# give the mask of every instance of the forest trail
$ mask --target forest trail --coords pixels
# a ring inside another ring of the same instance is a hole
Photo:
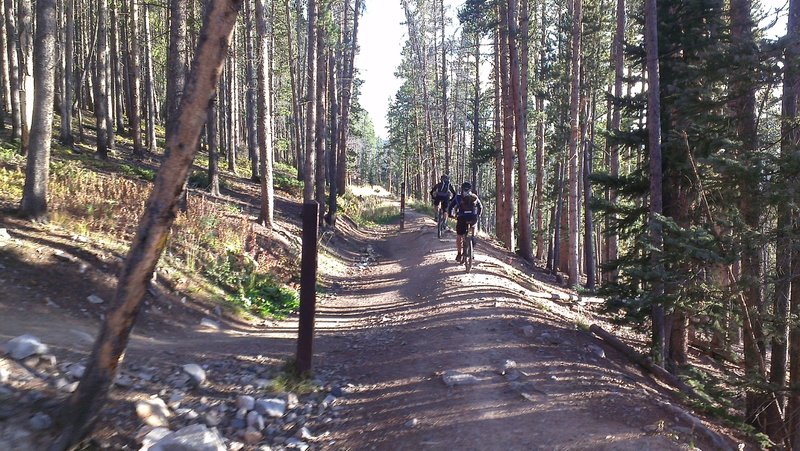
[[[476,245],[476,265],[469,275],[455,261],[455,234],[451,232],[437,240],[433,219],[408,212],[405,230],[373,243],[376,263],[346,285],[338,298],[320,311],[322,317],[358,319],[358,325],[349,325],[335,335],[339,344],[323,355],[322,361],[355,385],[352,395],[344,398],[349,414],[334,434],[337,449],[614,450],[689,449],[691,444],[709,450],[686,424],[680,424],[658,404],[670,399],[622,357],[576,327],[575,319],[563,305],[540,299],[568,295],[552,285],[522,277],[512,265],[517,259],[485,243]]]
[[[546,282],[549,276],[522,266],[516,257],[479,239],[475,266],[470,274],[454,262],[455,234],[451,231],[437,240],[433,219],[408,211],[404,231],[392,225],[377,231],[357,231],[343,218],[343,232],[334,238],[329,248],[339,259],[320,256],[322,271],[334,260],[340,263],[324,277],[332,288],[318,297],[314,367],[319,381],[337,398],[331,416],[306,422],[316,436],[311,449],[624,450],[714,449],[662,405],[673,402],[668,392],[615,352],[576,326],[591,315],[568,299],[570,293]],[[136,327],[123,370],[135,381],[134,391],[117,390],[108,414],[102,419],[97,434],[114,444],[127,443],[140,424],[125,402],[158,393],[167,398],[180,365],[194,362],[207,365],[210,387],[187,394],[183,405],[200,408],[234,402],[237,394],[252,393],[251,381],[264,365],[276,367],[294,355],[297,319],[251,324],[223,319],[219,329],[198,327],[199,318],[179,314],[167,303],[152,300]],[[6,287],[0,298],[0,343],[27,332],[39,336],[64,363],[86,357],[105,305],[88,305],[81,290],[92,289],[105,296],[100,278],[77,279],[58,265],[36,265],[6,258],[0,264],[14,270],[3,274]],[[48,388],[21,377],[18,389],[48,393]],[[266,442],[278,450],[287,439],[265,435]],[[81,301],[84,309],[63,309],[64,303]],[[143,371],[159,377],[137,380]]]

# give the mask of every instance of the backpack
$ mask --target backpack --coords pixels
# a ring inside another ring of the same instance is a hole
[[[449,185],[450,185],[449,181],[447,182],[440,182],[439,185],[439,189],[438,193],[443,194],[448,192]]]
[[[478,197],[473,193],[466,195],[462,195],[460,199],[460,203],[459,207],[461,212],[468,212],[477,213],[475,209],[476,208],[476,204]]]

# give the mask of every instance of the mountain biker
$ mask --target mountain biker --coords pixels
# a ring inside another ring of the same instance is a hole
[[[448,215],[452,217],[453,208],[457,208],[456,242],[457,252],[456,261],[461,262],[464,237],[468,234],[468,225],[475,225],[482,210],[482,205],[479,198],[472,190],[472,185],[468,182],[464,182],[461,186],[460,193],[453,198],[448,207]]]
[[[430,193],[432,197],[434,207],[444,212],[452,196],[456,195],[455,190],[449,180],[447,175],[441,175],[441,181],[435,185],[431,190]]]

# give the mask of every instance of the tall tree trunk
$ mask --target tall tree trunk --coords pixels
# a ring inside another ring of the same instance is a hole
[[[108,17],[107,0],[98,0],[97,9],[97,24],[96,75],[95,100],[94,104],[96,124],[97,142],[97,155],[102,159],[108,159],[108,143],[109,125],[107,77],[108,67],[108,52],[107,37]]]
[[[612,46],[612,56],[614,68],[614,89],[613,94],[616,99],[622,98],[623,94],[624,62],[624,38],[626,19],[625,0],[616,0],[616,25],[614,38]],[[607,216],[606,225],[607,234],[605,254],[606,263],[618,260],[618,234],[616,230],[616,214],[612,212]],[[619,177],[619,144],[615,143],[610,145],[609,172],[612,177]],[[615,103],[611,117],[610,130],[612,134],[620,132],[621,118],[621,107]],[[618,271],[614,269],[604,271],[604,281],[612,282],[617,279]],[[610,205],[617,205],[617,191],[614,187],[608,189],[608,201]]]
[[[140,85],[139,41],[139,21],[138,16],[139,12],[136,0],[129,0],[128,6],[129,26],[129,63],[130,87],[131,99],[129,107],[129,118],[132,138],[133,140],[133,153],[137,156],[143,156],[144,153],[141,136],[141,132],[140,99],[139,94],[141,90]]]
[[[47,189],[52,131],[54,89],[55,81],[54,69],[56,65],[55,46],[57,29],[56,18],[56,0],[37,0],[36,13],[37,27],[34,54],[34,64],[33,71],[37,74],[33,107],[33,116],[26,170],[26,175],[21,206],[22,214],[36,221],[47,220]]]
[[[579,206],[578,150],[579,144],[579,116],[581,92],[580,93],[582,38],[582,0],[573,0],[573,11],[571,44],[571,77],[570,100],[570,129],[568,163],[569,182],[568,209],[568,265],[567,272],[570,285],[575,286],[580,285],[579,248],[580,219],[578,214]]]
[[[152,52],[152,40],[149,16],[149,5],[143,5],[144,19],[144,51],[145,73],[144,91],[146,98],[147,118],[146,143],[148,151],[152,153],[156,151],[157,147],[156,129],[155,128],[157,105],[155,90],[155,81]],[[216,101],[214,107],[216,109]]]
[[[206,15],[191,73],[181,105],[180,114],[167,138],[167,159],[163,162],[124,265],[120,272],[113,305],[117,306],[107,317],[96,341],[84,375],[76,391],[65,406],[71,421],[53,447],[56,450],[64,450],[77,443],[91,431],[108,396],[108,391],[117,372],[120,359],[126,348],[131,330],[137,318],[149,281],[166,244],[170,228],[176,216],[177,201],[198,146],[198,142],[219,77],[233,26],[241,3],[229,0],[212,0],[210,10]]]
[[[595,291],[596,285],[595,277],[596,275],[596,267],[593,236],[594,230],[591,202],[592,200],[592,187],[590,179],[590,175],[592,171],[592,159],[594,140],[592,135],[592,139],[583,142],[582,174],[584,209],[584,265],[587,277],[586,288],[591,291]],[[588,114],[583,126],[585,130],[588,122],[595,123],[595,102],[592,98],[592,113]],[[581,134],[585,136],[585,131]]]
[[[272,58],[269,53],[267,25],[267,14],[265,0],[256,0],[255,20],[256,24],[257,44],[259,56],[258,75],[258,141],[260,152],[261,188],[261,209],[258,222],[270,228],[274,227],[273,158],[273,152],[272,139],[273,141],[271,94],[272,88],[269,84],[270,77],[269,72],[269,62]]]
[[[292,25],[291,21],[289,0],[284,0],[286,23],[290,81],[291,85],[292,101],[291,105],[292,111],[292,141],[296,162],[296,167],[298,174],[298,179],[303,181],[303,167],[304,163],[302,133],[301,134],[302,122],[301,120],[300,91],[298,84],[299,72],[297,61],[299,57],[295,56],[294,45],[292,34]]]
[[[72,131],[72,114],[75,85],[74,81],[75,15],[74,0],[66,0],[64,13],[65,17],[64,44],[64,70],[63,74],[64,86],[64,90],[61,108],[61,117],[60,140],[61,144],[67,147],[72,147],[74,144],[74,139]]]
[[[23,155],[27,154],[29,143],[29,136],[32,119],[33,109],[34,86],[33,67],[33,25],[32,0],[18,0],[19,47],[20,104],[21,114],[21,151]]]
[[[338,98],[335,64],[333,52],[329,52],[328,65],[328,88],[330,130],[330,146],[328,150],[328,176],[329,192],[327,222],[330,226],[335,227],[336,223],[337,205],[337,161],[338,155],[337,151],[338,137],[338,109],[337,96]]]
[[[536,125],[536,210],[536,252],[537,259],[541,260],[545,251],[544,240],[545,235],[544,224],[544,154],[545,138],[544,95],[536,95],[536,110],[538,114]],[[546,3],[543,1],[541,13],[541,36],[539,62],[540,67],[538,77],[544,77],[543,71],[544,63],[546,58],[547,40],[547,29],[545,17],[546,13]]]
[[[533,262],[530,222],[528,207],[529,198],[528,193],[527,153],[527,142],[526,117],[527,113],[524,100],[527,90],[527,80],[520,75],[521,66],[516,36],[518,35],[517,21],[516,17],[518,4],[517,0],[508,0],[507,19],[510,60],[511,86],[510,93],[513,104],[515,131],[518,162],[519,185],[518,202],[518,235],[519,253],[528,262]],[[525,10],[523,15],[528,14]]]
[[[212,196],[220,196],[219,169],[219,158],[217,120],[217,104],[215,96],[211,101],[208,111],[208,115],[206,125],[207,142],[209,157],[208,177],[209,183],[208,190]]]
[[[327,48],[326,44],[327,34],[323,26],[324,22],[318,20],[316,36],[317,42],[316,67],[317,71],[316,82],[316,117],[315,148],[317,165],[315,169],[316,189],[316,200],[319,204],[319,226],[323,225],[326,204],[325,199],[325,148],[327,132],[326,115],[327,79]],[[320,17],[326,17],[330,7],[330,0],[323,0],[320,4]]]
[[[499,240],[505,245],[506,249],[511,249],[512,243],[510,224],[511,220],[508,213],[505,185],[503,149],[503,129],[501,120],[502,102],[501,52],[499,26],[493,32],[494,48],[494,123],[495,178],[495,190],[497,199],[496,206],[496,233]]]
[[[502,146],[503,152],[503,182],[505,206],[506,211],[503,216],[504,222],[503,227],[507,228],[509,241],[505,243],[508,250],[515,250],[515,240],[513,223],[514,211],[514,181],[513,177],[514,171],[514,157],[513,144],[515,129],[515,119],[511,88],[512,84],[509,75],[509,33],[507,19],[507,4],[501,0],[499,4],[500,54],[500,76],[502,97],[501,106],[501,111],[503,118]]]
[[[243,7],[245,30],[246,88],[246,110],[249,112],[260,111],[256,105],[256,90],[263,96],[263,92],[258,88],[260,71],[257,76],[254,69],[256,41],[260,43],[262,36],[253,37],[253,17],[252,6],[250,1],[246,1]],[[256,118],[251,114],[245,114],[246,126],[248,154],[249,154],[251,166],[251,180],[255,182],[260,182],[260,175],[258,129],[256,125]],[[262,19],[256,18],[256,22]],[[266,54],[261,55],[262,59]],[[266,23],[264,27],[266,30]]]
[[[10,70],[7,56],[8,54],[8,44],[6,26],[5,10],[2,4],[0,4],[0,83],[2,83],[2,110],[0,115],[2,120],[0,123],[4,127],[6,116],[10,110],[11,104],[11,97],[9,73]]]
[[[337,147],[338,152],[337,171],[337,190],[339,194],[344,194],[347,184],[347,145],[350,123],[351,100],[354,83],[354,65],[358,39],[359,20],[363,3],[362,0],[355,0],[352,31],[348,40],[349,54],[345,60],[344,79],[342,81],[341,104],[341,120],[339,124],[339,141]]]
[[[170,26],[166,73],[166,130],[168,134],[177,118],[177,111],[183,94],[187,69],[185,62],[187,52],[186,43],[188,14],[187,9],[187,0],[169,0]]]
[[[20,70],[18,51],[19,39],[17,28],[17,14],[14,0],[4,0],[6,25],[7,47],[7,52],[9,68],[9,85],[11,97],[12,135],[14,139],[21,139],[21,117],[20,94],[20,80],[19,76]]]
[[[448,108],[448,99],[447,92],[448,88],[447,71],[447,59],[445,33],[445,27],[444,0],[440,0],[441,40],[441,64],[442,72],[441,77],[442,99],[442,123],[444,139],[444,151],[445,165],[444,172],[448,175],[450,172],[451,147],[449,125]]]
[[[314,188],[315,172],[315,154],[314,150],[316,123],[316,114],[315,110],[317,82],[316,58],[317,40],[316,36],[317,24],[317,0],[308,0],[308,12],[306,72],[306,118],[304,180],[304,201],[309,201],[314,199],[315,192]]]
[[[648,87],[647,98],[647,125],[649,154],[650,196],[650,204],[648,222],[652,249],[651,254],[651,265],[654,271],[658,271],[662,266],[658,255],[663,248],[662,227],[657,217],[663,213],[662,188],[662,170],[660,108],[659,55],[658,51],[657,10],[657,0],[645,0],[645,40],[646,66]],[[653,355],[657,364],[664,363],[666,356],[666,333],[664,317],[664,310],[660,298],[664,292],[663,282],[655,281],[652,288],[652,297],[657,300],[653,303],[651,315],[652,319],[652,341]]]
[[[115,126],[109,126],[109,136],[110,140],[109,147],[113,148],[113,138],[116,133],[123,134],[125,125],[123,118],[125,109],[123,100],[125,97],[123,93],[122,71],[120,66],[121,46],[120,39],[118,35],[118,30],[123,29],[123,25],[118,23],[119,17],[117,11],[117,5],[115,0],[110,3],[110,67],[109,76],[111,81],[110,86],[112,95],[111,102],[112,121]]]

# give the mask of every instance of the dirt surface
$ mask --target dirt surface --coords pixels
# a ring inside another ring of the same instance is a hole
[[[327,289],[318,299],[315,351],[318,390],[307,396],[316,402],[331,393],[337,401],[329,413],[309,415],[307,423],[315,437],[307,440],[312,449],[615,450],[718,448],[664,404],[678,405],[671,391],[659,385],[620,355],[577,326],[594,321],[593,314],[567,298],[574,294],[552,285],[551,277],[521,264],[517,258],[481,238],[476,248],[476,263],[469,275],[454,260],[455,234],[436,239],[434,220],[409,211],[403,231],[394,226],[364,232],[343,219],[339,234],[322,236],[327,249],[319,259]],[[116,449],[139,449],[133,437],[141,425],[132,408],[133,401],[155,394],[168,398],[175,373],[185,362],[206,364],[209,384],[188,394],[184,404],[213,409],[233,402],[240,393],[259,395],[263,390],[250,382],[256,377],[272,378],[282,362],[291,357],[295,348],[296,320],[247,323],[215,315],[207,305],[197,305],[164,287],[152,291],[122,368],[125,374],[155,373],[132,387],[116,387],[95,435],[94,447]],[[0,227],[7,227],[12,238],[0,250],[0,343],[24,333],[37,335],[61,362],[84,360],[108,305],[86,303],[89,293],[110,299],[119,256],[107,250],[82,251],[81,238],[55,234],[8,219]],[[0,357],[0,365],[12,373],[4,399],[6,412],[0,412],[0,439],[3,423],[24,428],[27,418],[38,410],[56,414],[58,403],[67,395],[56,389],[46,370],[29,371],[6,357]],[[264,433],[263,442],[244,445],[247,450],[266,444],[281,450],[298,428],[281,420],[284,433]],[[743,441],[717,425],[705,421],[734,449]],[[220,426],[231,448],[238,434],[227,419]],[[221,324],[219,329],[198,326],[201,319],[210,317]],[[59,250],[87,263],[86,267],[53,251]],[[169,424],[173,430],[189,421],[177,418]],[[38,446],[48,435],[39,434]]]

